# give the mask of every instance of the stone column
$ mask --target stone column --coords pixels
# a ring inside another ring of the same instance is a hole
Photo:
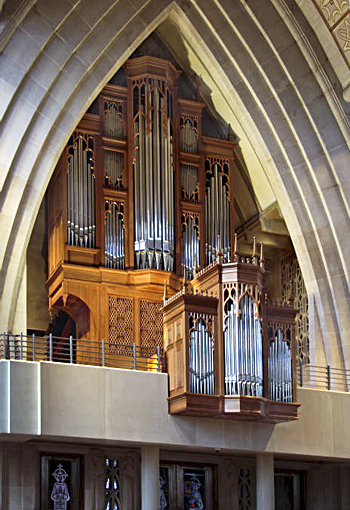
[[[274,493],[274,463],[273,454],[257,454],[256,459],[256,483],[257,505],[257,510],[274,510],[275,506]]]
[[[155,510],[159,508],[159,446],[143,446],[141,449],[141,494],[142,510]]]

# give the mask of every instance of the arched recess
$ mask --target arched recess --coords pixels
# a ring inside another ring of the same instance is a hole
[[[50,331],[52,334],[51,352],[52,360],[62,362],[69,362],[71,357],[74,363],[76,360],[76,349],[75,340],[73,340],[72,347],[70,345],[70,338],[77,339],[77,330],[75,322],[71,316],[61,309],[54,310],[53,321],[50,326]],[[72,349],[72,356],[69,354]]]
[[[91,328],[93,328],[93,320],[89,306],[79,297],[71,294],[67,295],[64,295],[58,298],[52,306],[51,312],[54,317],[56,310],[63,312],[71,318],[74,322],[75,338],[79,338],[90,337]],[[63,331],[56,335],[58,336],[64,336]]]
[[[0,66],[3,81],[1,134],[4,148],[0,158],[3,178],[0,259],[2,264],[1,283],[1,316],[3,329],[12,329],[25,258],[26,249],[38,209],[54,167],[69,136],[89,104],[136,47],[168,16],[176,23],[193,54],[211,78],[211,86],[216,88],[228,113],[233,115],[249,142],[256,159],[262,166],[281,208],[294,244],[310,296],[315,300],[320,329],[318,341],[324,343],[328,363],[347,364],[350,346],[349,263],[349,236],[344,236],[349,220],[349,181],[347,171],[349,132],[340,96],[334,87],[332,95],[335,105],[323,96],[319,82],[322,78],[326,89],[336,77],[322,66],[319,43],[315,40],[311,49],[308,35],[313,35],[301,12],[291,0],[280,0],[249,3],[244,0],[183,1],[179,4],[167,0],[99,2],[92,7],[88,0],[57,5],[56,0],[41,0],[27,15],[9,40],[1,56]],[[313,61],[305,54],[310,45]]]

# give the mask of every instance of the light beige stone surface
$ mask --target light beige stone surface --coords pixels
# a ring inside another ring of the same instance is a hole
[[[142,510],[153,510],[159,506],[159,446],[142,446],[141,451],[141,506]]]
[[[309,456],[339,459],[350,459],[350,447],[349,412],[350,394],[319,390],[299,389],[298,394],[301,405],[299,420],[277,425],[175,416],[168,415],[167,394],[167,374],[103,368],[44,362],[36,363],[13,361],[0,361],[0,380],[2,389],[0,404],[0,424],[2,433],[22,434],[26,437],[38,437],[51,440],[63,437],[67,440],[74,441],[104,442],[122,444],[146,444],[164,447],[193,448],[199,451],[213,451],[218,448],[225,452],[237,453],[264,452],[285,455]]]
[[[304,14],[312,11],[307,0],[297,3],[291,0],[248,2],[238,0],[174,1],[167,0],[133,1],[126,0],[93,2],[89,0],[73,1],[39,0],[32,9],[33,2],[6,2],[0,19],[1,35],[0,74],[1,78],[0,101],[1,122],[0,127],[1,227],[0,261],[2,269],[0,280],[0,320],[4,330],[13,331],[21,309],[16,313],[29,238],[48,182],[65,142],[90,103],[137,46],[165,20],[177,25],[193,72],[202,72],[201,77],[228,116],[237,120],[233,128],[246,134],[245,156],[255,188],[261,189],[264,180],[277,199],[295,247],[310,299],[314,300],[320,327],[317,335],[313,332],[315,359],[319,350],[325,354],[327,363],[348,367],[350,358],[350,300],[349,171],[349,104],[344,102],[342,95],[344,77],[339,66],[332,67]],[[167,44],[176,50],[176,41],[169,36]],[[317,32],[318,21],[309,19]],[[254,171],[258,161],[264,171]]]
[[[265,510],[269,509],[273,510],[275,506],[274,483],[274,459],[272,454],[258,454],[256,458],[256,476],[257,506],[257,510]]]

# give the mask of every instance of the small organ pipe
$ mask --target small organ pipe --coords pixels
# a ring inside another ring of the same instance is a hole
[[[95,191],[94,182],[93,169],[91,157],[91,152],[87,144],[88,140],[79,135],[73,135],[73,142],[68,162],[67,189],[68,244],[77,246],[88,247],[94,247],[94,236],[90,234],[90,227],[94,222],[94,216],[95,212],[94,203],[94,195]]]
[[[230,203],[228,197],[228,191],[227,186],[224,182],[224,176],[221,164],[215,162],[211,164],[211,174],[206,191],[206,229],[207,233],[206,240],[207,244],[206,248],[207,256],[206,256],[208,264],[215,260],[218,247],[217,244],[217,238],[219,234],[223,245],[221,246],[225,262],[229,260],[230,246]]]
[[[282,331],[278,329],[274,339],[270,341],[268,366],[269,382],[269,398],[272,400],[286,402],[291,402],[293,398],[292,389],[292,377],[291,352],[289,344],[284,340]]]
[[[208,323],[212,318],[206,314],[202,315],[195,312],[192,317],[193,325],[191,332],[189,359],[189,372],[190,390],[192,393],[207,394],[214,394],[215,390],[214,371],[214,353],[212,341],[212,337],[206,327]]]

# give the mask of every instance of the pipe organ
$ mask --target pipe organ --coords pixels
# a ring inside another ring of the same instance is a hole
[[[166,349],[170,383],[169,410],[175,413],[260,419],[273,421],[296,418],[295,397],[293,315],[274,307],[271,325],[267,330],[268,310],[264,295],[264,255],[245,258],[238,255],[233,229],[233,178],[235,141],[204,136],[202,132],[203,103],[178,97],[177,79],[180,73],[170,62],[151,57],[138,57],[125,63],[126,86],[107,84],[97,98],[95,113],[86,113],[71,137],[60,159],[48,189],[49,229],[49,278],[47,282],[50,306],[65,311],[77,322],[77,338],[105,339],[113,352],[130,352],[130,344],[147,348],[148,355],[161,346]],[[170,297],[162,310],[164,280]],[[82,308],[87,316],[84,328],[79,313]],[[290,406],[289,410],[273,407],[272,402]],[[164,343],[162,338],[164,320]]]
[[[264,292],[265,268],[263,252],[257,257],[255,243],[252,256],[239,256],[235,240],[233,261],[225,262],[222,252],[218,250],[216,260],[197,273],[190,283],[185,282],[182,290],[164,301],[163,313],[164,319],[164,343],[167,353],[169,372],[174,370],[178,377],[170,377],[169,412],[175,414],[261,421],[276,423],[297,419],[295,364],[295,329],[294,322],[296,310],[280,304],[268,302]]]

